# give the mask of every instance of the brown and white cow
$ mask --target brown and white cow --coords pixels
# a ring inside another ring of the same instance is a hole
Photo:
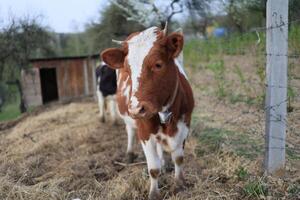
[[[183,44],[183,35],[179,33],[172,33],[166,36],[166,31],[155,27],[151,27],[141,32],[133,33],[123,42],[121,48],[111,48],[107,49],[101,53],[102,58],[109,66],[113,66],[117,69],[118,81],[117,100],[120,113],[125,122],[128,136],[128,144],[127,153],[131,154],[135,132],[137,129],[137,135],[142,145],[146,159],[151,181],[149,199],[159,199],[158,178],[161,172],[161,168],[164,164],[163,154],[163,150],[171,153],[172,159],[175,165],[175,179],[177,184],[183,184],[183,176],[182,167],[184,151],[184,143],[188,135],[194,103],[192,90],[188,82],[182,66],[179,63],[177,59],[182,50]]]

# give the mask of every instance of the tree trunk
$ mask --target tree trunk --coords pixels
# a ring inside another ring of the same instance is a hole
[[[201,28],[201,32],[204,38],[207,39],[208,39],[207,32],[208,21],[206,17],[205,18],[203,24]]]
[[[24,97],[21,83],[20,82],[18,78],[16,81],[16,84],[18,88],[20,96],[20,102],[19,109],[20,107],[20,112],[23,113],[27,112],[27,108]]]
[[[0,81],[3,81],[3,77],[4,69],[5,65],[4,67],[4,62],[1,62],[0,60]]]
[[[17,86],[20,96],[20,103],[19,108],[21,113],[23,113],[27,112],[27,108],[23,93],[22,87],[21,83],[19,79],[18,79],[14,81],[7,81],[6,83],[11,85],[13,84]]]

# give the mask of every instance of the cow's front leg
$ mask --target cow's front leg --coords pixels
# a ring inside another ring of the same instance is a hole
[[[126,123],[127,139],[128,140],[127,147],[127,162],[129,163],[133,163],[134,159],[138,156],[134,154],[133,149],[134,142],[135,138],[135,129],[132,125],[131,123]]]
[[[155,140],[151,137],[150,136],[149,140],[140,142],[142,143],[143,150],[146,157],[148,169],[148,171],[150,178],[150,186],[149,199],[152,200],[157,200],[161,199],[161,198],[158,186],[158,179],[161,172],[161,163],[160,158],[157,151],[157,144]]]
[[[165,161],[163,153],[163,148],[161,144],[160,143],[156,143],[157,152],[160,160],[161,166],[161,168],[164,174],[165,170],[164,168],[165,166]]]
[[[184,154],[183,147],[181,144],[176,150],[171,153],[172,159],[173,163],[174,161],[175,169],[175,190],[181,190],[185,184],[185,183],[182,166],[183,164],[184,158]]]

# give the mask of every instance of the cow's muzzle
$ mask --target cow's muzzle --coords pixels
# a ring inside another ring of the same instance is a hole
[[[145,102],[140,102],[138,106],[135,107],[129,106],[128,111],[130,116],[135,119],[140,118],[151,118],[149,117],[153,116],[153,110],[149,103]]]

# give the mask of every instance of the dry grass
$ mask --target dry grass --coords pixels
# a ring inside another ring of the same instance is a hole
[[[146,199],[148,192],[148,179],[144,165],[126,167],[114,164],[114,161],[124,162],[124,154],[126,147],[126,137],[125,128],[121,121],[117,125],[101,124],[98,118],[96,102],[84,101],[62,105],[53,105],[40,112],[29,115],[14,126],[0,132],[0,199],[25,200],[40,200],[55,199],[59,200],[79,198],[83,200],[87,199],[120,200],[141,200]],[[249,105],[243,101],[233,104],[225,100],[220,100],[213,95],[215,81],[211,73],[204,70],[193,71],[192,79],[196,100],[196,106],[193,119],[193,130],[186,146],[185,171],[187,186],[185,190],[177,194],[173,194],[169,192],[173,184],[172,172],[164,173],[160,180],[160,186],[165,200],[232,199],[300,199],[300,163],[296,153],[292,151],[294,157],[288,157],[286,178],[276,179],[263,176],[262,166],[263,152],[264,113],[255,105]],[[299,136],[300,106],[298,101],[293,104],[295,110],[289,117],[288,144],[296,147],[300,145]],[[239,64],[244,71],[247,79],[257,84],[257,77],[253,76],[253,70],[249,69],[250,62],[245,62],[246,58],[232,57],[225,57],[225,64],[229,70],[233,63]],[[135,146],[138,157],[136,162],[145,161],[140,145]],[[233,85],[238,83],[235,76],[230,77]]]

